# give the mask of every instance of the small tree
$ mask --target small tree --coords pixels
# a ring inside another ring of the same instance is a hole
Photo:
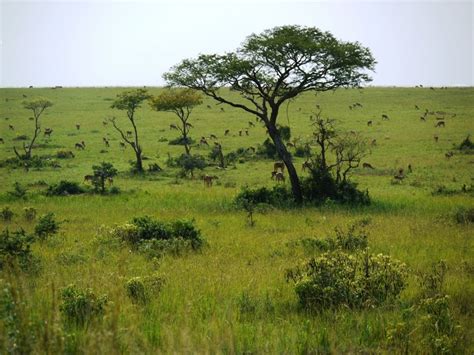
[[[23,149],[25,153],[24,155],[19,154],[15,146],[13,149],[18,158],[27,160],[31,159],[31,153],[35,142],[41,130],[40,117],[41,115],[47,108],[52,106],[54,104],[49,100],[41,97],[22,102],[24,108],[32,111],[34,120],[35,128],[33,136],[30,143],[27,145],[23,142]]]
[[[101,194],[105,193],[105,182],[110,179],[117,175],[117,169],[115,169],[111,163],[103,162],[99,165],[95,165],[92,167],[93,171],[93,176],[92,183],[96,191],[100,191]]]
[[[142,160],[142,149],[139,143],[138,130],[137,130],[135,113],[137,109],[141,107],[142,102],[149,99],[151,97],[145,89],[135,89],[137,90],[126,91],[119,94],[111,106],[113,108],[120,110],[124,110],[127,112],[127,116],[133,127],[133,137],[129,139],[122,129],[117,126],[115,117],[109,119],[113,126],[120,134],[122,138],[127,144],[131,146],[135,153],[136,157],[136,161],[135,168],[136,172],[142,173],[144,170]]]
[[[170,126],[178,130],[181,134],[186,154],[190,155],[190,141],[188,137],[189,131],[192,126],[188,123],[189,117],[194,107],[202,103],[202,96],[197,92],[190,89],[170,89],[165,91],[150,100],[150,104],[153,109],[157,111],[173,112],[177,115],[180,121],[179,125]]]
[[[206,166],[206,162],[204,158],[202,156],[198,155],[192,155],[182,154],[176,161],[177,165],[182,168],[182,175],[187,176],[188,172],[190,174],[191,178],[194,178],[194,170],[199,169],[199,170],[203,170]]]
[[[201,55],[196,59],[185,59],[163,76],[170,85],[185,87],[197,90],[219,102],[242,110],[260,118],[265,125],[280,157],[286,165],[292,188],[293,197],[297,203],[302,203],[303,197],[299,178],[290,155],[277,128],[277,122],[282,105],[290,100],[307,91],[321,92],[334,90],[341,87],[360,87],[363,82],[371,81],[366,71],[374,69],[375,61],[369,49],[355,43],[339,41],[332,34],[312,27],[290,26],[282,26],[249,36],[240,48],[233,52],[222,55]],[[240,95],[240,100],[220,89],[226,87]]]

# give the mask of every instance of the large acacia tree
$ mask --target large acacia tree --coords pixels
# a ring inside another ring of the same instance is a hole
[[[171,125],[181,133],[182,139],[186,154],[190,155],[190,144],[189,131],[192,126],[188,121],[191,113],[194,107],[202,103],[202,98],[199,92],[188,89],[172,89],[164,91],[155,97],[151,98],[150,105],[154,110],[159,111],[172,112],[176,114],[181,122],[177,125]]]
[[[141,174],[144,170],[142,160],[142,148],[139,143],[139,137],[136,122],[136,110],[140,108],[143,102],[151,97],[145,89],[134,89],[136,90],[126,91],[118,94],[116,99],[110,107],[112,108],[126,111],[128,119],[132,125],[133,130],[131,138],[117,125],[115,117],[109,119],[113,126],[119,133],[124,141],[131,146],[134,151],[136,156],[135,171]]]
[[[251,34],[236,51],[222,55],[201,55],[195,59],[186,59],[163,75],[165,80],[171,85],[191,88],[197,90],[221,103],[241,109],[260,118],[264,123],[280,157],[287,167],[295,201],[300,204],[303,199],[299,178],[289,153],[277,128],[277,122],[282,104],[307,91],[328,91],[343,87],[360,87],[362,83],[370,81],[367,70],[374,70],[375,61],[369,49],[355,43],[339,41],[331,33],[322,31],[316,28],[296,26],[283,26],[267,30],[260,34]],[[233,100],[222,87],[227,87],[238,93],[245,100]]]

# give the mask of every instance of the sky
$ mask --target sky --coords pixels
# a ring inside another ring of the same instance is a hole
[[[388,86],[474,86],[474,0],[466,1],[404,1],[357,1],[339,0],[325,1],[303,0],[197,0],[113,1],[109,0],[55,1],[24,1],[0,0],[0,87],[51,86],[160,86],[165,84],[161,75],[185,58],[192,58],[200,54],[222,53],[237,49],[248,35],[281,25],[313,26],[332,33],[343,41],[357,41],[370,48],[377,62],[371,85]]]

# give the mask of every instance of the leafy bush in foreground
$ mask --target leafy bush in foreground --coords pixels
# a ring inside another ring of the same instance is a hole
[[[125,286],[127,293],[128,297],[132,300],[133,303],[141,304],[145,304],[149,302],[153,296],[157,294],[161,289],[164,283],[164,281],[161,277],[157,276],[150,276],[146,277],[135,277],[128,280]]]
[[[404,264],[386,255],[381,254],[375,255],[369,254],[367,249],[365,252],[354,255],[339,250],[332,252],[327,252],[316,258],[312,258],[301,266],[287,271],[287,278],[295,281],[295,290],[298,296],[300,304],[305,308],[319,310],[327,308],[335,308],[339,306],[346,306],[352,308],[357,308],[380,305],[389,300],[397,298],[406,285],[406,268]]]
[[[0,270],[8,266],[13,266],[17,264],[24,270],[29,269],[34,263],[34,258],[31,251],[31,245],[34,239],[22,229],[14,232],[10,232],[6,228],[0,235]]]
[[[42,216],[41,216],[34,230],[35,234],[39,239],[44,240],[53,235],[57,233],[59,229],[59,223],[55,220],[54,213],[51,212]]]
[[[58,196],[75,195],[84,193],[85,191],[77,182],[73,182],[65,180],[61,180],[58,184],[54,184],[49,186],[46,192],[47,196]]]
[[[15,213],[7,206],[0,211],[0,218],[4,221],[11,221]]]
[[[105,312],[105,308],[108,301],[106,294],[99,297],[95,295],[91,289],[81,289],[72,284],[63,289],[61,293],[62,303],[60,306],[60,310],[67,324],[81,326],[85,325],[94,319],[102,317]]]

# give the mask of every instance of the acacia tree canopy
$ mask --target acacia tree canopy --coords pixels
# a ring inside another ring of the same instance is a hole
[[[251,34],[236,51],[222,55],[201,55],[194,59],[185,59],[162,76],[170,85],[193,88],[218,101],[246,111],[261,118],[265,124],[281,158],[287,167],[295,200],[302,203],[302,198],[299,180],[290,155],[281,140],[276,127],[280,106],[286,101],[293,98],[306,91],[328,91],[343,87],[360,87],[363,83],[371,80],[367,72],[374,69],[375,61],[369,49],[356,42],[345,42],[337,40],[330,32],[325,32],[313,27],[291,26],[282,26],[267,30],[260,34]],[[225,96],[225,92],[218,89],[228,87],[232,90],[238,92],[246,101],[237,101]]]

